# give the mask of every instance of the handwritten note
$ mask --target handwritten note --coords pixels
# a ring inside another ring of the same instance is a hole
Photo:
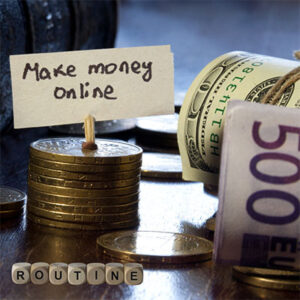
[[[62,52],[10,56],[10,60],[13,96],[14,128],[22,128],[81,123],[87,114],[93,115],[97,121],[128,118],[143,116],[163,114],[172,114],[174,110],[174,78],[173,55],[170,51],[170,46],[153,46],[149,47],[142,47],[111,49]]]

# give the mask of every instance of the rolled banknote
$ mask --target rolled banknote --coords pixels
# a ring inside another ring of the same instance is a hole
[[[246,103],[242,101],[231,101],[228,106],[225,123],[219,186],[219,205],[216,222],[214,257],[217,262],[238,265],[267,268],[292,269],[300,269],[300,111],[298,110],[254,103]]]
[[[185,97],[180,113],[178,128],[178,141],[180,153],[182,159],[183,179],[187,180],[204,182],[210,184],[218,184],[222,137],[222,132],[227,104],[231,99],[237,99],[252,102],[259,102],[266,93],[276,82],[281,77],[299,65],[300,62],[243,52],[230,52],[216,59],[208,64],[198,75],[190,87]],[[295,107],[300,108],[300,80],[292,85],[285,91],[277,105],[287,107]]]

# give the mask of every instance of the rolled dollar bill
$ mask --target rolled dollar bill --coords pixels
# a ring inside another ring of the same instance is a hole
[[[217,262],[230,264],[264,268],[293,269],[300,269],[300,146],[300,110],[253,103],[246,103],[242,101],[233,101],[229,103],[224,130],[224,139],[222,147],[222,156],[220,172],[219,193],[219,205],[216,222],[214,257]]]
[[[224,124],[224,120],[227,104],[232,99],[236,99],[254,102],[259,102],[270,88],[274,85],[279,78],[298,66],[300,62],[244,52],[231,52],[219,57],[207,65],[197,76],[190,87],[185,97],[180,113],[178,128],[178,141],[180,153],[182,159],[183,179],[187,180],[204,182],[210,184],[218,184],[222,137],[222,132]],[[298,81],[290,86],[284,93],[277,104],[279,106],[300,108],[300,82]]]

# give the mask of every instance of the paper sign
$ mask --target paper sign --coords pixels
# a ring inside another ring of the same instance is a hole
[[[119,119],[153,115],[168,114],[174,113],[174,78],[173,55],[170,51],[170,46],[159,46],[111,49],[63,52],[21,55],[14,55],[10,57],[13,99],[14,123],[14,128],[22,128],[81,123],[87,114],[91,114],[97,121]]]

